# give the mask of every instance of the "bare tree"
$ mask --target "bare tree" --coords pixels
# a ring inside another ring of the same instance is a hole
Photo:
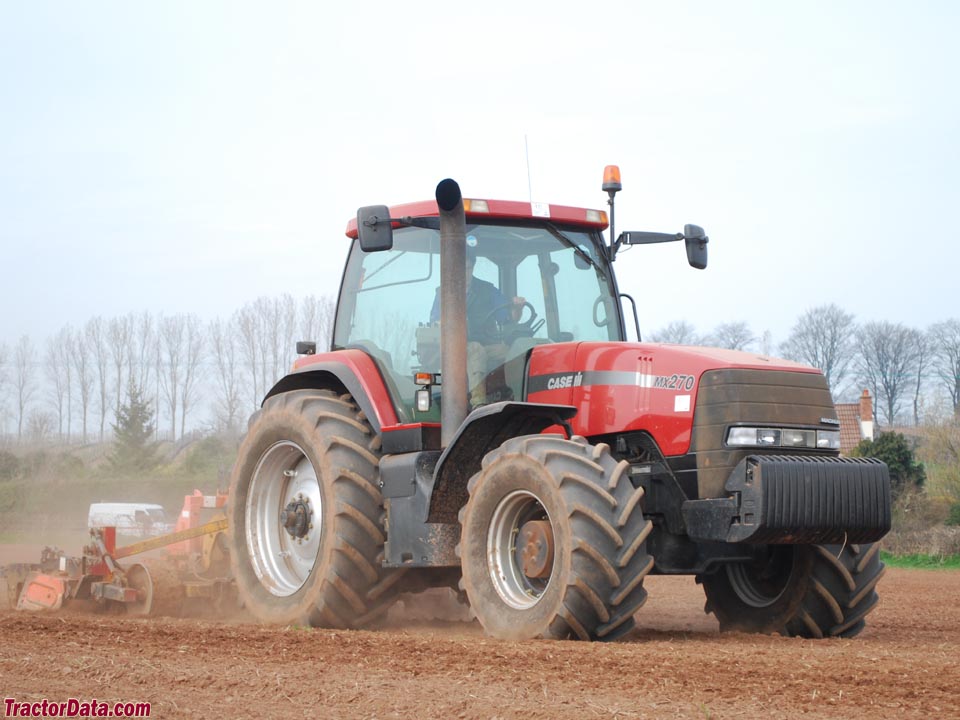
[[[33,374],[34,366],[34,348],[28,335],[22,335],[15,349],[14,362],[14,383],[17,403],[18,423],[17,427],[18,441],[22,441],[23,429],[26,412],[35,390]]]
[[[271,331],[272,309],[269,298],[261,297],[254,302],[254,306],[257,317],[258,336],[257,341],[259,351],[260,369],[260,380],[261,386],[264,391],[272,384],[273,372],[270,362],[273,331]]]
[[[883,321],[866,323],[856,335],[859,353],[858,366],[861,377],[878,400],[874,413],[879,416],[879,409],[883,409],[887,425],[893,425],[896,421],[904,395],[912,387],[917,361],[917,347],[920,341],[918,332],[903,325]]]
[[[106,338],[113,366],[115,389],[115,400],[114,409],[115,417],[119,414],[125,385],[123,374],[130,362],[131,352],[131,339],[133,335],[133,315],[115,317],[110,320],[107,327]]]
[[[64,343],[65,336],[68,336],[68,331],[65,327],[55,336],[48,339],[44,367],[48,383],[49,402],[55,411],[58,435],[61,441],[64,437],[64,422],[69,413],[69,409],[64,407],[68,401],[69,387],[68,376],[70,365],[69,357],[66,353],[67,349]]]
[[[919,426],[922,401],[921,392],[923,383],[929,368],[932,345],[929,336],[916,330],[916,342],[913,373],[914,388],[913,403],[913,410],[914,426]]]
[[[54,418],[51,413],[42,411],[38,409],[34,409],[29,414],[26,424],[28,437],[35,442],[43,442],[49,439],[54,425]]]
[[[72,329],[68,326],[64,326],[58,333],[57,338],[60,346],[63,359],[63,371],[66,405],[66,439],[68,443],[72,440],[73,401],[74,391],[74,366],[72,361],[73,341]]]
[[[5,343],[0,342],[0,419],[4,418],[4,409],[3,400],[5,392],[5,388],[7,381],[7,363],[8,351]],[[2,439],[3,425],[0,425],[0,439]]]
[[[270,379],[271,385],[285,374],[295,353],[295,339],[297,320],[297,307],[293,298],[286,294],[271,301],[271,326],[273,331],[271,335],[271,349],[272,371]]]
[[[130,381],[136,388],[139,395],[147,398],[157,355],[153,318],[145,311],[139,316],[130,318],[131,325],[130,348],[128,352],[129,357]]]
[[[202,373],[203,345],[203,336],[198,318],[194,315],[182,316],[184,325],[182,368],[180,388],[180,437],[184,437],[187,416],[195,401]]]
[[[96,380],[98,388],[100,417],[100,424],[99,438],[102,443],[105,435],[106,418],[109,407],[108,397],[109,393],[109,351],[107,345],[105,323],[101,317],[97,316],[88,320],[84,330],[89,347],[96,375]]]
[[[845,388],[844,381],[851,369],[857,351],[855,339],[855,317],[833,304],[812,308],[804,313],[793,327],[788,338],[781,347],[780,352],[787,358],[819,368],[823,373],[834,396],[838,397]]]
[[[259,405],[262,393],[286,372],[294,352],[294,340],[297,330],[297,305],[291,296],[286,295],[273,299],[262,297],[243,307],[238,313],[237,318],[245,364],[250,374],[250,386],[252,405],[255,410]]]
[[[259,343],[260,331],[258,315],[253,305],[248,304],[241,309],[236,316],[242,342],[242,351],[245,357],[245,364],[250,374],[250,387],[253,412],[259,407],[260,389],[260,347]]]
[[[932,366],[951,399],[955,419],[960,420],[960,320],[952,319],[933,325],[929,331],[932,347]]]
[[[270,364],[271,331],[270,333],[271,313],[270,302],[268,298],[260,297],[251,305],[254,316],[254,320],[256,351],[252,357],[252,361],[257,363],[258,381],[261,393],[265,391],[270,386],[273,374]],[[254,403],[259,405],[259,396],[254,398]]]
[[[157,370],[160,386],[169,415],[172,440],[176,441],[176,424],[179,401],[185,338],[185,321],[183,315],[162,318],[158,321],[158,363]]]
[[[652,333],[650,337],[651,341],[656,342],[685,345],[696,345],[701,342],[697,334],[693,325],[684,320],[670,322],[667,326]]]
[[[294,350],[294,337],[296,330],[296,304],[291,296],[285,295],[273,299],[264,297],[258,298],[252,306],[257,317],[256,322],[258,335],[257,342],[261,364],[260,383],[264,390],[270,386],[285,373]]]
[[[219,318],[211,322],[208,327],[215,377],[213,383],[216,389],[214,400],[214,410],[217,427],[224,430],[233,430],[238,426],[240,418],[241,393],[240,362],[238,355],[241,345],[240,320],[239,313],[235,313],[229,322],[223,322]]]
[[[82,442],[87,442],[87,424],[94,379],[90,348],[84,332],[70,330],[70,357],[73,365],[75,381],[79,398],[82,424]]]
[[[330,296],[322,296],[318,298],[311,295],[301,299],[299,318],[299,339],[316,341],[319,350],[325,350],[331,347],[336,307],[334,299]]]
[[[185,434],[186,420],[196,398],[200,379],[203,344],[203,339],[199,320],[195,315],[180,315],[161,318],[158,324],[159,352],[158,374],[164,402],[169,414],[171,434],[174,441],[177,437],[176,428],[178,414],[180,422],[180,438]]]
[[[709,344],[719,347],[732,350],[747,350],[751,344],[758,339],[754,336],[747,323],[742,322],[734,322],[724,323],[718,326],[709,337]]]

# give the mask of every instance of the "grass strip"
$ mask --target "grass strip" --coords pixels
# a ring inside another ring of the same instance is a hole
[[[960,570],[960,555],[935,556],[922,554],[902,555],[893,555],[885,551],[881,551],[881,558],[886,565],[894,567],[917,569],[933,569]]]

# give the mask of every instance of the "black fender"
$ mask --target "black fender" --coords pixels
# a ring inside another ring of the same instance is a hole
[[[526,435],[538,434],[550,426],[557,425],[565,428],[567,436],[571,435],[569,422],[578,412],[573,406],[540,404],[523,402],[500,402],[483,406],[470,413],[438,460],[434,473],[433,486],[426,521],[432,523],[458,523],[458,511],[468,501],[467,484],[470,478],[481,469],[481,462],[484,456],[510,438]]]

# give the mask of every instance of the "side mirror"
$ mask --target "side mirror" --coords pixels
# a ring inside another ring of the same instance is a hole
[[[707,245],[708,239],[702,227],[690,224],[684,225],[684,238],[688,263],[693,267],[697,269],[706,269],[708,260]]]
[[[296,346],[296,355],[315,355],[317,346],[316,342],[312,341],[297,341]]]
[[[388,207],[384,205],[361,207],[357,213],[357,224],[359,241],[361,249],[366,252],[375,252],[389,250],[393,248],[392,224]]]

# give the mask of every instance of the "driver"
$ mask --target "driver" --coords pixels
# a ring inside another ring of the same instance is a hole
[[[494,284],[473,276],[477,254],[475,248],[466,247],[466,286],[467,332],[468,342],[476,342],[486,345],[496,344],[500,342],[499,326],[509,322],[515,322],[519,319],[525,300],[521,297],[514,297],[511,302]],[[430,320],[431,324],[440,321],[440,293],[438,288],[431,311]]]
[[[494,284],[473,276],[477,255],[476,248],[466,247],[466,290],[468,383],[470,387],[470,401],[473,406],[486,404],[485,378],[491,361],[504,362],[507,348],[502,342],[499,326],[519,320],[525,301],[524,297],[507,298]],[[431,325],[440,321],[440,291],[438,287],[430,316]]]

